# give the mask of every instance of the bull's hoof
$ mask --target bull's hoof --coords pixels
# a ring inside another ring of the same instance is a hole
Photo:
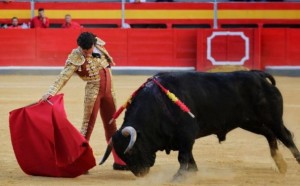
[[[278,152],[273,156],[273,158],[274,160],[279,172],[282,174],[285,174],[287,171],[287,165],[281,154]]]
[[[300,163],[300,155],[296,157],[296,159],[299,165]]]
[[[172,182],[182,182],[187,179],[186,178],[187,171],[179,170],[173,177]]]
[[[197,165],[195,164],[189,164],[188,169],[189,172],[197,172],[198,170]]]
[[[173,177],[172,182],[184,182],[188,177],[195,176],[197,171],[198,170],[193,169],[195,170],[190,171],[192,170],[179,170]]]
[[[278,168],[280,173],[282,174],[286,174],[287,170],[287,166],[286,162],[282,162],[280,166]]]

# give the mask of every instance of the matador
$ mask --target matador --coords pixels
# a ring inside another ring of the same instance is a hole
[[[61,72],[56,80],[43,97],[42,100],[46,100],[51,96],[57,94],[75,72],[82,80],[87,82],[85,87],[84,108],[83,122],[81,128],[81,134],[89,141],[92,132],[94,127],[98,111],[100,110],[100,112],[105,132],[106,141],[108,141],[117,129],[115,122],[109,124],[110,119],[116,110],[115,95],[112,84],[112,78],[110,66],[114,64],[113,60],[106,49],[104,48],[105,42],[89,32],[82,32],[77,40],[78,48],[72,50],[67,59],[64,68]],[[113,152],[114,160],[113,168],[116,170],[126,170],[127,168],[126,164]]]

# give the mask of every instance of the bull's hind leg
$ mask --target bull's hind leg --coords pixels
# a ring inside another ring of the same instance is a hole
[[[287,165],[281,154],[278,149],[278,147],[277,140],[275,135],[272,131],[267,128],[263,126],[254,126],[249,124],[247,125],[240,127],[251,132],[265,136],[268,142],[270,148],[270,152],[273,159],[280,173],[285,174],[287,170]]]
[[[293,140],[291,133],[283,124],[283,121],[280,125],[280,129],[275,131],[274,132],[279,140],[290,150],[297,161],[300,165],[300,153]]]

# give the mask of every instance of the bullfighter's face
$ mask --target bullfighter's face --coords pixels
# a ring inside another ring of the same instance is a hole
[[[116,132],[112,139],[114,148],[119,157],[126,163],[128,167],[135,176],[141,177],[146,175],[154,164],[155,160],[156,157],[155,152],[151,152],[151,151],[143,138],[142,134],[138,134],[137,139],[134,145],[130,150],[125,153],[124,152],[128,145],[130,140],[129,136],[125,137],[120,133],[122,132]]]
[[[94,45],[92,45],[92,47],[88,49],[82,49],[80,46],[79,49],[85,58],[86,57],[92,57],[92,54],[94,49]]]

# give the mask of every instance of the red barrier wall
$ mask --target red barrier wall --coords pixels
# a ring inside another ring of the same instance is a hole
[[[225,61],[237,62],[242,61],[244,66],[251,68],[263,68],[267,66],[300,66],[300,29],[287,28],[292,26],[300,28],[300,3],[296,2],[264,3],[237,3],[225,2],[218,4],[218,25],[220,29],[215,30],[211,29],[122,29],[118,28],[110,29],[85,28],[80,30],[72,30],[54,29],[10,30],[0,29],[0,66],[62,66],[71,50],[76,46],[76,38],[81,31],[92,31],[107,42],[107,48],[115,60],[118,66],[127,66],[194,67],[198,70],[205,70],[211,68],[214,63]],[[125,19],[128,24],[148,24],[159,23],[167,25],[167,28],[171,28],[177,24],[208,25],[213,28],[213,3],[126,3]],[[121,3],[80,2],[76,3],[68,2],[64,3],[52,2],[37,2],[35,4],[36,14],[38,8],[43,7],[51,23],[62,24],[65,14],[70,13],[75,21],[85,24],[114,24],[121,26]],[[9,23],[12,16],[19,17],[20,23],[29,21],[31,14],[29,1],[25,2],[0,3],[0,23]],[[213,38],[208,42],[213,33],[230,31],[229,35],[218,36]],[[285,28],[266,28],[268,24],[286,25]],[[240,26],[244,28],[224,30],[225,25]],[[245,25],[251,24],[253,28],[246,30]],[[241,31],[244,36],[238,35],[230,35]],[[246,39],[248,41],[247,50],[245,43]]]
[[[282,66],[284,65],[289,66],[300,65],[300,29],[264,29],[262,32],[262,62],[263,60],[265,66]]]
[[[207,70],[211,68],[215,65],[241,65],[250,68],[261,69],[260,50],[260,38],[259,29],[232,29],[228,30],[222,29],[218,29],[210,30],[211,29],[203,31],[201,30],[198,31],[198,47],[197,52],[198,52],[196,69],[201,70]]]
[[[0,30],[0,66],[63,66],[68,55],[72,49],[76,47],[76,39],[81,31],[91,31],[107,42],[106,47],[114,58],[118,66],[145,66],[174,67],[194,67],[199,70],[205,70],[212,67],[212,63],[208,56],[208,39],[214,32],[233,33],[242,33],[249,41],[249,55],[248,59],[244,61],[243,65],[252,68],[263,68],[266,66],[300,66],[300,29],[283,28],[279,29],[259,29],[219,29],[215,30],[209,29],[86,29],[78,30],[52,29]],[[217,61],[239,61],[245,54],[245,41],[239,36],[234,36],[226,35],[215,37],[211,40],[211,56]]]
[[[94,33],[107,42],[106,47],[110,52],[118,66],[195,66],[196,52],[196,30],[160,30],[138,29],[134,30],[118,29],[84,29],[84,31],[89,31]],[[76,47],[76,40],[81,30],[51,29],[31,29],[29,30],[0,30],[0,66],[59,66],[63,65],[66,58],[72,49]]]

